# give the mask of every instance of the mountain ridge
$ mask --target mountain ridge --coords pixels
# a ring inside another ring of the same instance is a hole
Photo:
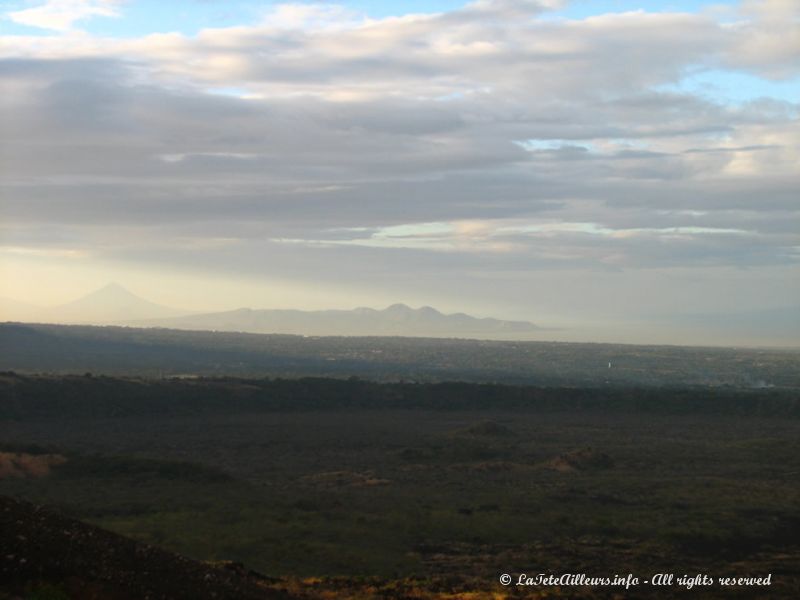
[[[383,309],[360,307],[351,310],[335,309],[307,311],[296,309],[257,309],[242,307],[234,310],[199,314],[182,317],[131,322],[130,325],[163,327],[177,329],[308,335],[348,335],[352,336],[379,335],[461,337],[471,335],[489,335],[507,333],[521,334],[539,332],[541,328],[527,321],[510,321],[491,318],[478,318],[462,313],[445,314],[430,306],[414,308],[402,303],[395,303]]]
[[[299,309],[264,309],[241,307],[231,310],[194,313],[165,306],[147,300],[133,293],[118,283],[113,282],[72,301],[55,306],[26,312],[8,311],[9,316],[25,316],[18,321],[50,323],[112,325],[168,328],[173,329],[285,334],[313,336],[389,336],[461,338],[468,337],[482,337],[493,339],[504,335],[527,336],[543,329],[529,322],[474,317],[462,312],[446,314],[433,307],[425,305],[417,308],[398,302],[381,309],[362,306],[352,309],[303,310]]]

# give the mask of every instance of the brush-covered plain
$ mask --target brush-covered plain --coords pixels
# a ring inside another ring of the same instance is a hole
[[[599,576],[630,573],[644,578],[660,572],[722,576],[774,575],[769,597],[796,597],[800,590],[800,419],[792,416],[652,413],[633,410],[545,410],[484,406],[450,409],[345,407],[326,411],[322,397],[319,409],[213,412],[198,414],[14,418],[0,421],[5,456],[41,455],[60,456],[44,474],[7,476],[0,480],[0,493],[62,508],[67,513],[131,537],[199,559],[239,561],[260,572],[281,577],[412,578],[429,582],[446,580],[453,589],[496,589],[500,573],[585,573]]]

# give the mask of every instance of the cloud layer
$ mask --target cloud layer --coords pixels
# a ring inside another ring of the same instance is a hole
[[[78,35],[0,38],[2,149],[2,239],[7,247],[80,251],[83,258],[241,273],[243,277],[295,276],[309,282],[327,280],[392,287],[380,273],[389,273],[421,299],[447,295],[435,282],[444,274],[457,291],[472,290],[478,305],[511,307],[516,317],[537,319],[520,302],[505,302],[518,289],[533,290],[546,272],[553,281],[574,273],[575,282],[563,295],[578,294],[588,274],[625,273],[626,285],[646,284],[645,270],[678,270],[721,281],[696,301],[707,309],[719,301],[732,268],[741,287],[752,281],[741,269],[768,269],[780,278],[797,276],[800,172],[798,104],[755,95],[748,103],[678,91],[684,77],[720,70],[741,70],[765,79],[792,80],[799,76],[797,8],[787,0],[745,3],[729,15],[636,12],[570,20],[550,17],[544,2],[482,0],[448,13],[411,15],[375,20],[334,5],[280,5],[249,26],[203,30],[195,36],[160,33],[130,40]],[[8,16],[34,25],[66,30],[84,16],[115,14],[117,2],[52,2]],[[743,295],[742,309],[791,304],[798,287],[757,278],[767,297]],[[607,289],[597,297],[610,313],[621,308]]]

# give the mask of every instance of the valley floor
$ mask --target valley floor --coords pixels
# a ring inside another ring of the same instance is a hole
[[[797,418],[696,414],[678,415],[588,411],[552,412],[484,407],[469,410],[375,409],[353,407],[346,409],[81,418],[28,418],[0,421],[1,452],[11,469],[0,481],[0,493],[59,508],[68,515],[142,542],[201,561],[233,561],[271,578],[267,588],[334,598],[556,597],[585,598],[691,597],[696,598],[798,598],[800,591],[800,422]],[[770,588],[710,586],[689,591],[676,585],[662,589],[500,585],[500,574],[576,574],[598,577],[631,574],[644,580],[658,573],[742,577],[772,576]]]

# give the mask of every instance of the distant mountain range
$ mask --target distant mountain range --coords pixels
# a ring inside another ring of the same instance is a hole
[[[540,329],[532,323],[521,321],[508,321],[489,318],[477,318],[461,313],[447,315],[427,306],[415,309],[402,304],[395,304],[383,310],[362,307],[351,310],[302,311],[298,310],[255,310],[246,308],[230,311],[140,322],[136,325],[155,326],[177,329],[293,334],[327,336],[407,336],[430,337],[500,337],[507,335],[536,332]]]
[[[401,303],[381,310],[363,307],[350,310],[318,310],[314,311],[242,308],[229,311],[193,314],[189,311],[160,305],[141,298],[118,284],[112,283],[76,300],[53,307],[39,307],[0,297],[0,322],[9,322],[114,325],[187,330],[301,335],[310,336],[397,336],[529,341],[543,338],[565,341],[559,333],[568,331],[541,327],[529,322],[474,317],[463,313],[445,314],[431,307],[412,308]],[[702,331],[710,345],[797,347],[800,340],[800,306],[710,314],[683,314],[653,315],[652,322],[690,336]],[[576,341],[574,333],[567,341]]]
[[[351,310],[327,310],[313,311],[243,308],[231,311],[194,314],[150,302],[130,292],[119,284],[113,283],[72,302],[49,308],[37,308],[10,301],[6,303],[0,302],[0,320],[77,324],[122,325],[190,330],[228,331],[233,332],[290,334],[313,336],[398,336],[431,337],[525,338],[541,329],[529,322],[500,320],[491,318],[476,318],[463,313],[444,314],[428,306],[415,309],[402,304],[395,304],[383,310],[362,307]]]

